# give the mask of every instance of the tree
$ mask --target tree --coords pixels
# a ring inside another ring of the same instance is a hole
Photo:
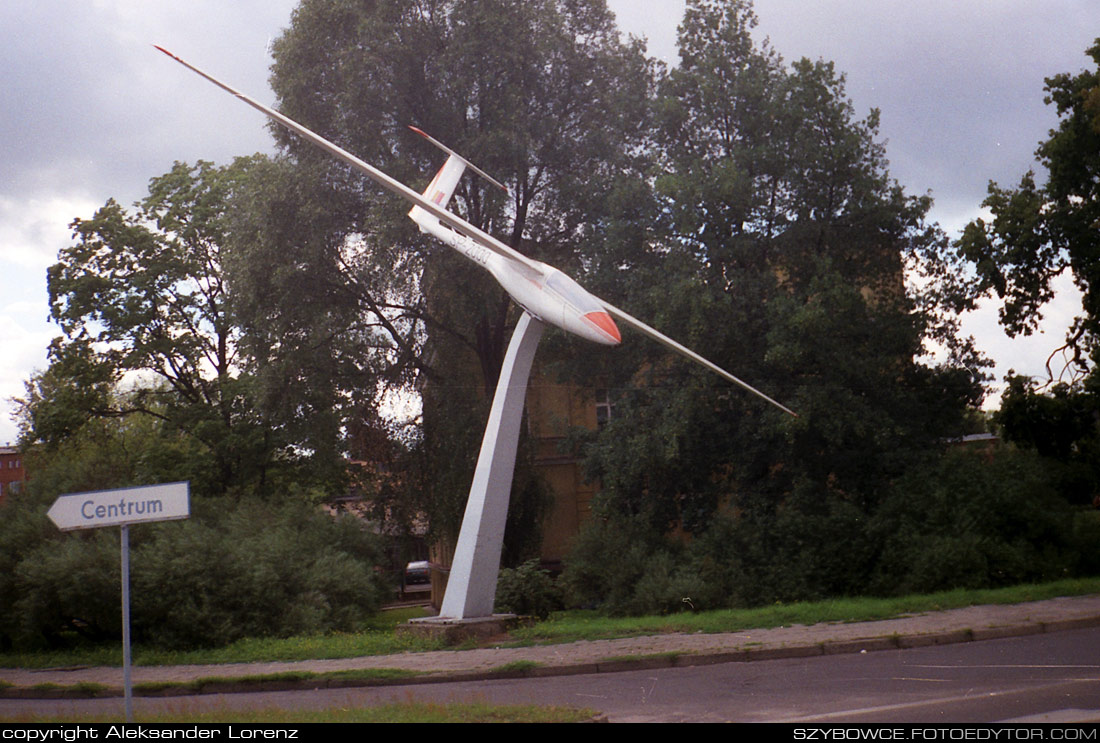
[[[1082,294],[1082,307],[1067,334],[1065,345],[1048,358],[1048,380],[1040,385],[1011,373],[997,420],[1007,438],[1060,463],[1058,479],[1064,494],[1073,500],[1088,502],[1100,491],[1100,473],[1096,469],[1095,451],[1100,439],[1100,419],[1097,415],[1100,385],[1095,366],[1100,358],[1100,181],[1100,70],[1092,69],[1075,75],[1061,74],[1045,79],[1046,103],[1055,106],[1061,122],[1035,153],[1048,175],[1041,186],[1033,170],[1025,174],[1015,189],[1002,188],[992,181],[983,206],[992,211],[991,221],[979,219],[968,224],[956,245],[961,256],[972,264],[976,274],[971,289],[975,297],[995,295],[1002,301],[999,318],[1008,335],[1031,334],[1041,317],[1042,307],[1053,297],[1052,280],[1068,269]],[[1068,360],[1062,369],[1051,369],[1051,363],[1060,350]],[[1100,41],[1086,52],[1100,67]]]
[[[1100,214],[1100,70],[1085,70],[1076,75],[1060,74],[1046,79],[1046,103],[1055,105],[1061,122],[1035,153],[1048,175],[1045,184],[1038,185],[1033,170],[1024,175],[1016,189],[1005,189],[992,182],[983,205],[993,213],[991,222],[979,219],[967,225],[956,247],[978,272],[973,290],[977,296],[997,295],[1002,301],[1001,321],[1009,335],[1028,334],[1037,326],[1043,305],[1052,298],[1051,280],[1068,268],[1083,296],[1082,310],[1069,332],[1065,348],[1071,353],[1070,368],[1077,377],[1091,372],[1095,365],[1100,326]],[[1100,38],[1086,53],[1100,66]]]
[[[916,297],[903,285],[903,266],[916,259],[942,260],[943,233],[924,221],[931,199],[908,196],[889,176],[877,132],[877,111],[859,121],[844,91],[844,78],[828,62],[801,60],[788,67],[772,49],[752,43],[753,6],[741,0],[691,0],[680,28],[680,64],[661,79],[655,104],[656,185],[661,217],[651,248],[661,260],[629,301],[654,323],[791,406],[801,417],[793,422],[665,355],[651,355],[647,364],[611,373],[622,397],[616,416],[589,446],[589,470],[603,485],[601,513],[609,525],[642,517],[660,534],[676,525],[700,536],[728,517],[743,548],[739,555],[744,600],[757,601],[853,592],[863,586],[876,560],[876,543],[863,529],[895,479],[915,463],[940,452],[945,436],[958,435],[966,408],[980,401],[980,370],[972,353],[955,356],[971,363],[934,367],[916,361],[937,319],[937,296]]]
[[[586,237],[606,201],[602,193],[618,172],[630,167],[629,147],[642,137],[649,66],[638,43],[623,45],[604,2],[475,2],[435,0],[413,3],[382,2],[337,5],[307,0],[295,12],[292,24],[275,45],[274,88],[285,113],[410,184],[423,183],[440,163],[439,153],[406,129],[412,122],[439,137],[511,187],[506,199],[477,179],[464,182],[452,206],[468,221],[501,237],[504,242],[568,270],[578,268]],[[401,216],[405,208],[391,198],[367,199],[362,179],[287,133],[277,132],[280,141],[302,164],[319,164],[347,198],[337,203],[345,235],[363,236],[361,262],[348,262],[345,280],[367,303],[384,308],[387,297],[405,299],[423,324],[390,333],[398,348],[416,350],[407,361],[429,377],[433,371],[416,339],[423,333],[452,335],[477,352],[486,388],[493,387],[504,346],[508,299],[476,266],[443,251],[422,265],[419,255],[426,246]],[[437,275],[472,288],[457,294],[437,287]],[[437,301],[442,312],[416,302],[422,291],[430,298],[447,296]]]
[[[464,218],[526,253],[578,274],[603,241],[609,214],[625,205],[613,195],[624,173],[638,173],[636,151],[645,134],[646,106],[651,82],[650,65],[639,42],[622,42],[604,1],[421,0],[417,2],[334,3],[305,0],[295,11],[291,25],[276,43],[272,82],[281,111],[414,187],[425,182],[440,164],[439,153],[405,128],[412,123],[442,140],[509,186],[507,197],[477,178],[463,181],[452,205]],[[333,280],[330,286],[347,301],[339,306],[344,328],[369,318],[391,349],[378,355],[378,382],[389,389],[416,382],[423,399],[423,437],[416,452],[432,463],[431,476],[415,480],[431,511],[433,528],[456,532],[490,392],[495,385],[514,314],[509,297],[478,267],[416,235],[400,203],[387,195],[379,199],[357,175],[282,131],[276,135],[304,179],[325,194],[327,236],[305,251],[295,244],[275,252]],[[360,387],[353,395],[374,400],[378,389]],[[271,297],[294,296],[275,289]],[[521,486],[515,494],[538,491]]]
[[[1039,385],[1032,379],[1011,374],[999,408],[993,418],[1004,439],[1023,449],[1033,450],[1048,460],[1050,473],[1048,477],[1056,484],[1058,492],[1072,503],[1089,504],[1100,491],[1100,428],[1098,424],[1100,399],[1094,386],[1095,378],[1091,378],[1083,385],[1055,384],[1051,386]]]
[[[216,493],[263,486],[280,445],[260,419],[247,360],[240,352],[240,332],[232,317],[224,271],[231,201],[248,186],[250,174],[263,158],[243,158],[224,168],[203,162],[193,166],[177,163],[170,172],[151,181],[148,195],[131,214],[111,199],[92,218],[73,221],[75,244],[60,251],[59,262],[48,270],[48,283],[51,317],[64,333],[50,345],[50,368],[30,381],[24,407],[24,440],[56,448],[90,420],[141,415],[155,418],[199,443],[209,469],[197,475],[197,492]],[[121,393],[122,385],[132,386],[132,391]]]

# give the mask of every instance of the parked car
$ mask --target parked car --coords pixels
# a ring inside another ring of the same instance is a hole
[[[428,561],[414,561],[408,563],[405,569],[405,585],[421,585],[430,583],[430,565]]]

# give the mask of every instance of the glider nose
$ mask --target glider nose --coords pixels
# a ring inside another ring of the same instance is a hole
[[[606,342],[610,345],[618,345],[621,341],[621,335],[614,321],[608,313],[604,311],[595,311],[584,314],[584,319],[599,329],[607,338]]]

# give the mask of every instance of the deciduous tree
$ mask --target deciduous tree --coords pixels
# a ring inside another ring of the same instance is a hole
[[[968,225],[957,245],[961,255],[975,267],[978,277],[973,290],[979,295],[995,295],[1002,300],[1001,321],[1009,335],[1028,334],[1037,326],[1043,305],[1053,297],[1052,280],[1068,268],[1083,296],[1082,308],[1067,337],[1066,347],[1071,353],[1070,368],[1075,376],[1087,375],[1095,366],[1100,327],[1100,131],[1100,71],[1093,69],[1074,74],[1059,74],[1046,79],[1046,102],[1055,106],[1061,122],[1035,152],[1048,177],[1040,184],[1033,170],[1025,174],[1016,188],[1003,188],[991,182],[984,206],[992,212],[992,220],[978,219]],[[1095,64],[1100,66],[1100,40],[1086,52]]]
[[[1048,360],[1048,379],[1039,384],[1011,374],[998,419],[1007,438],[1061,462],[1060,480],[1065,494],[1073,500],[1090,501],[1100,490],[1095,454],[1100,434],[1097,415],[1099,381],[1096,370],[1100,352],[1100,71],[1093,69],[1046,78],[1046,102],[1056,107],[1060,122],[1035,152],[1048,177],[1043,183],[1029,170],[1016,188],[1003,188],[991,181],[983,206],[991,211],[991,220],[979,219],[968,224],[957,244],[960,255],[972,265],[977,276],[972,286],[974,296],[996,296],[1001,300],[1000,321],[1009,336],[1032,333],[1041,318],[1044,305],[1053,298],[1053,279],[1068,270],[1082,294],[1082,306],[1069,331],[1061,355],[1066,361],[1062,368],[1052,367],[1057,351]],[[1094,65],[1100,65],[1100,41],[1086,51]]]
[[[617,376],[622,407],[590,446],[589,473],[601,479],[604,516],[647,519],[658,532],[676,525],[702,535],[724,510],[744,538],[740,568],[757,600],[857,591],[875,560],[875,540],[858,531],[883,498],[893,480],[960,432],[965,408],[980,400],[980,366],[930,366],[918,360],[935,320],[933,300],[914,296],[904,283],[903,268],[910,260],[935,258],[946,245],[940,232],[924,220],[931,200],[909,196],[888,176],[875,110],[859,120],[845,93],[844,79],[829,62],[801,60],[787,66],[772,48],[752,42],[753,6],[741,0],[690,0],[680,32],[680,64],[661,80],[656,102],[657,190],[662,216],[651,250],[661,255],[660,270],[649,274],[629,301],[659,326],[794,408],[801,417],[792,421],[743,394],[658,352],[640,376]]]
[[[73,222],[74,244],[62,251],[47,275],[51,316],[64,334],[51,344],[49,369],[30,380],[24,407],[24,440],[56,447],[91,419],[141,415],[159,419],[200,444],[210,468],[199,484],[199,491],[215,493],[262,486],[281,443],[261,421],[247,362],[240,352],[240,335],[229,304],[224,268],[232,200],[246,186],[259,158],[243,158],[226,167],[177,164],[170,172],[151,181],[148,195],[131,212],[111,199],[91,218]],[[133,391],[118,392],[125,385]]]
[[[463,154],[510,187],[506,195],[476,177],[463,180],[451,206],[466,219],[527,254],[579,275],[596,262],[613,212],[633,208],[617,197],[619,185],[628,190],[638,184],[638,145],[644,140],[652,68],[639,41],[624,42],[603,0],[512,2],[508,0],[433,0],[338,3],[304,0],[295,11],[290,27],[276,43],[272,83],[283,112],[416,188],[422,187],[442,162],[442,154],[406,128],[413,123]],[[332,228],[312,252],[283,249],[284,261],[303,261],[309,271],[330,277],[347,301],[343,322],[349,326],[365,316],[377,318],[394,350],[383,357],[383,385],[419,383],[424,405],[421,451],[431,457],[431,476],[420,482],[419,492],[428,494],[435,528],[456,529],[487,408],[485,399],[495,385],[514,314],[509,297],[478,266],[416,234],[403,213],[407,207],[387,194],[380,199],[363,179],[292,136],[278,131],[276,136],[302,172],[324,187]]]

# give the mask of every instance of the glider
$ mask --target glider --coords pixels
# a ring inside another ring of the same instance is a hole
[[[422,195],[302,125],[234,89],[161,47],[153,45],[160,51],[278,123],[352,166],[385,188],[412,203],[409,215],[425,233],[430,234],[489,271],[516,303],[534,318],[601,344],[618,345],[622,340],[616,321],[629,326],[763,399],[788,414],[798,417],[792,410],[715,364],[617,307],[591,294],[558,269],[523,255],[445,208],[467,166],[500,188],[507,189],[453,151],[415,127],[411,128],[448,154],[448,159]]]
[[[619,345],[621,338],[616,321],[634,328],[758,396],[794,417],[794,412],[738,378],[632,316],[588,292],[558,269],[523,255],[445,208],[467,166],[499,187],[505,188],[450,149],[418,130],[449,157],[421,195],[300,124],[246,96],[158,46],[162,52],[275,121],[364,173],[377,183],[413,204],[408,216],[422,229],[489,271],[522,310],[504,358],[458,538],[439,616],[418,621],[443,623],[492,620],[500,557],[528,379],[538,341],[546,323],[604,345]]]

